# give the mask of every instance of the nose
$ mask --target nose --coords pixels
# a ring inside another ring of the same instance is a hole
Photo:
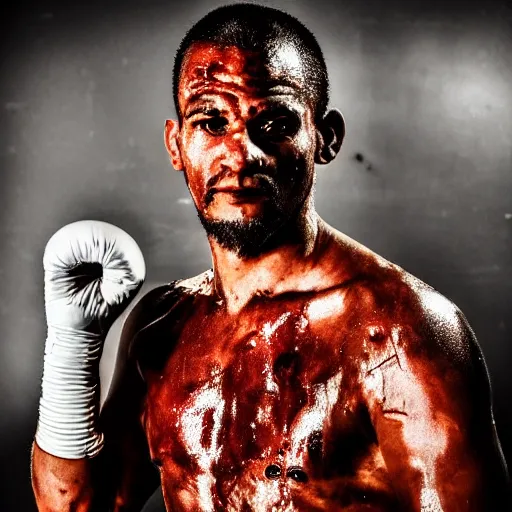
[[[227,151],[222,163],[227,168],[232,172],[237,174],[245,171],[249,173],[251,169],[255,170],[259,168],[264,168],[267,156],[265,153],[251,138],[245,126],[233,133],[227,146]]]

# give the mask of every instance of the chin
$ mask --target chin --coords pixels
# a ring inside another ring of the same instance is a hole
[[[208,236],[216,241],[221,246],[236,253],[242,257],[255,257],[268,250],[269,241],[273,240],[283,220],[276,216],[247,217],[212,219],[199,216],[201,222]]]
[[[271,213],[269,206],[261,203],[243,203],[245,204],[233,205],[224,205],[220,208],[211,209],[206,216],[210,220],[216,222],[249,222],[263,219]]]

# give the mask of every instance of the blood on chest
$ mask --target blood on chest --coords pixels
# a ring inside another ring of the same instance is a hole
[[[351,450],[355,449],[353,432],[360,432],[361,415],[354,376],[356,372],[346,345],[346,332],[340,327],[343,314],[342,308],[335,310],[336,301],[330,300],[320,304],[310,301],[291,302],[252,309],[234,319],[206,305],[196,305],[196,313],[182,328],[166,363],[160,373],[149,380],[145,416],[145,426],[152,453],[159,458],[171,457],[180,459],[180,463],[204,471],[211,471],[212,467],[236,469],[251,460],[264,460],[267,466],[273,461],[285,467],[302,467],[312,475],[334,465],[329,459],[339,457],[340,439],[351,439]]]

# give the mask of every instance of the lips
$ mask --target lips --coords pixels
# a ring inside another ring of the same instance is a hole
[[[209,190],[208,197],[208,203],[213,201],[214,197],[219,197],[231,204],[236,205],[259,202],[266,199],[269,195],[265,188],[261,187],[231,187],[216,187]]]
[[[266,195],[265,189],[261,187],[222,187],[218,188],[212,188],[212,195],[218,193],[224,193],[231,194],[235,196],[244,197],[254,197],[259,196]]]

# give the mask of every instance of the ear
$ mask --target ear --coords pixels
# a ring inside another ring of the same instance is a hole
[[[317,145],[315,153],[315,163],[322,164],[326,164],[333,160],[339,151],[341,147],[345,134],[345,121],[340,111],[336,109],[331,109],[326,113],[324,117],[317,125]]]
[[[183,171],[183,165],[177,139],[179,132],[179,125],[178,121],[167,119],[165,124],[164,135],[164,140],[167,151],[169,154],[171,162],[173,166],[176,171]]]

